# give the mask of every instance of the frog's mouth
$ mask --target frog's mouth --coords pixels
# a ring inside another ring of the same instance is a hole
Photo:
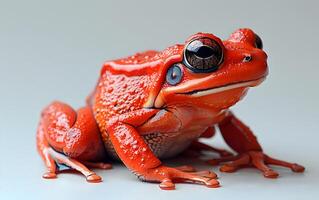
[[[157,108],[161,107],[165,104],[165,100],[167,95],[173,95],[175,94],[180,95],[184,95],[194,97],[198,97],[207,96],[213,94],[238,88],[249,87],[253,87],[258,85],[262,82],[263,82],[266,76],[264,76],[257,79],[254,79],[245,81],[235,82],[223,85],[211,87],[209,88],[197,89],[190,91],[185,91],[186,88],[191,88],[192,85],[202,85],[203,82],[188,82],[188,83],[181,86],[171,87],[161,91],[160,92],[157,96],[153,96],[151,99],[152,101],[148,101],[145,105],[145,107],[152,105]],[[150,104],[153,100],[155,104]]]
[[[225,91],[243,87],[253,87],[258,85],[262,82],[264,81],[265,77],[263,77],[261,78],[248,81],[244,81],[232,83],[215,87],[202,89],[195,90],[187,92],[180,92],[175,94],[177,94],[190,95],[196,97],[206,96],[211,94],[218,93]]]

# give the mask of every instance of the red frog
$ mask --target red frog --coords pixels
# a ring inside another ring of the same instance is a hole
[[[89,182],[100,182],[102,178],[88,168],[95,167],[106,169],[111,168],[110,164],[104,162],[107,155],[120,160],[141,180],[152,182],[159,182],[162,189],[175,189],[175,182],[187,182],[198,183],[211,187],[218,187],[219,183],[216,179],[216,174],[209,171],[195,171],[191,166],[170,167],[163,165],[160,159],[176,156],[188,149],[199,151],[211,151],[219,153],[221,157],[217,159],[211,159],[207,163],[215,164],[224,163],[219,170],[223,172],[233,172],[242,167],[254,167],[258,169],[268,178],[276,178],[279,174],[270,168],[269,164],[287,167],[296,172],[304,172],[304,167],[294,163],[285,162],[271,157],[265,154],[252,131],[228,109],[244,97],[250,87],[259,85],[268,74],[266,53],[262,49],[262,39],[250,29],[237,29],[227,40],[223,41],[211,33],[198,33],[192,36],[183,44],[179,44],[169,47],[163,51],[148,51],[125,58],[106,62],[103,67],[96,87],[92,93],[87,99],[87,105],[77,110],[64,103],[56,101],[52,103],[43,110],[37,133],[37,148],[47,168],[44,178],[55,178],[58,171],[56,162],[66,165],[82,173]],[[203,137],[208,138],[213,136],[215,132],[217,126],[226,142],[238,155],[233,155],[224,150],[218,149],[199,142],[198,139]]]

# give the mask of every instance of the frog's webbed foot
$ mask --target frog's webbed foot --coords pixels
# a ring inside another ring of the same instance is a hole
[[[160,181],[160,188],[166,190],[170,190],[175,189],[175,185],[174,182],[187,182],[203,184],[209,187],[218,187],[219,185],[216,174],[210,171],[197,171],[194,167],[187,165],[183,165],[185,166],[173,167],[175,168],[165,167],[163,165],[163,169],[159,170],[162,171],[159,173],[163,173],[163,171],[165,171],[172,175],[170,175],[164,178]]]
[[[267,165],[276,165],[285,167],[289,168],[294,172],[303,172],[305,168],[303,166],[293,163],[291,163],[275,159],[263,153],[261,146],[258,142],[256,137],[247,125],[246,125],[240,120],[231,112],[228,112],[226,117],[218,124],[221,134],[222,132],[223,137],[228,145],[237,152],[239,152],[238,155],[219,158],[208,161],[208,163],[215,165],[220,163],[227,162],[220,167],[220,171],[225,172],[233,172],[240,168],[247,167],[252,167],[256,168],[261,171],[266,178],[275,178],[279,176],[278,172],[275,171]]]
[[[248,152],[236,155],[237,156],[232,156],[224,157],[217,159],[213,159],[206,162],[213,165],[216,165],[220,163],[227,163],[220,167],[220,171],[223,172],[234,172],[238,169],[245,167],[254,167],[260,170],[266,178],[277,178],[279,174],[279,173],[270,168],[268,165],[274,165],[281,166],[289,168],[294,172],[302,172],[306,169],[304,167],[295,163],[291,163],[276,159],[264,154],[262,151],[248,151]]]
[[[87,166],[90,167],[104,169],[110,169],[112,168],[111,164],[98,162],[96,163],[84,161],[79,161],[75,159],[71,158],[68,157],[61,153],[57,152],[51,148],[49,148],[48,151],[48,156],[56,162],[60,164],[66,165],[71,168],[76,170],[83,174],[88,182],[92,182],[94,183],[101,182],[102,180],[103,179],[94,172],[87,168]],[[45,173],[44,172],[43,178],[56,178],[56,173],[60,173],[61,171],[56,170],[54,171],[49,171]]]
[[[99,162],[96,163],[92,162],[82,161],[78,161],[74,159],[71,159],[60,153],[57,152],[53,153],[56,157],[55,158],[52,154],[48,153],[47,157],[52,161],[51,167],[47,169],[49,170],[43,174],[42,177],[46,179],[52,179],[57,178],[57,174],[63,172],[59,170],[58,170],[55,163],[56,162],[60,164],[63,164],[75,169],[85,175],[88,182],[99,182],[102,180],[100,176],[96,175],[94,172],[90,171],[87,167],[90,167],[100,169],[111,169],[112,165],[107,163]],[[50,151],[55,151],[51,149]]]
[[[161,166],[157,167],[153,169],[150,169],[139,178],[145,181],[156,182],[160,182],[159,186],[160,186],[161,189],[167,190],[171,190],[175,189],[175,183],[179,183],[183,182],[194,183],[202,184],[212,188],[219,187],[219,182],[216,180],[217,176],[216,174],[210,171],[201,171],[189,172],[183,171],[178,168],[174,168],[161,165]]]

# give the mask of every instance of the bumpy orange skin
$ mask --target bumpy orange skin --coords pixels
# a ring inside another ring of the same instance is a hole
[[[304,170],[303,166],[274,159],[264,154],[261,147],[250,129],[232,114],[228,109],[245,96],[249,87],[256,86],[264,80],[268,73],[266,52],[256,46],[256,35],[251,29],[239,29],[232,34],[228,40],[222,41],[214,35],[206,33],[199,33],[192,36],[183,44],[175,45],[161,52],[151,51],[136,54],[127,58],[106,62],[103,66],[97,86],[87,100],[87,106],[76,111],[69,106],[60,102],[54,102],[44,109],[37,134],[37,143],[39,152],[46,164],[48,171],[44,174],[44,178],[55,178],[57,170],[55,162],[66,164],[84,174],[89,182],[99,182],[101,178],[85,166],[105,168],[111,168],[109,164],[96,162],[104,160],[106,155],[119,159],[142,180],[160,182],[161,189],[174,189],[174,183],[183,181],[200,183],[210,187],[218,187],[219,184],[214,173],[208,171],[202,172],[195,172],[193,168],[189,167],[170,168],[163,165],[159,159],[176,156],[187,149],[192,149],[198,152],[203,151],[213,151],[218,153],[223,157],[207,161],[213,165],[222,162],[233,161],[222,166],[220,171],[231,172],[245,166],[253,166],[262,171],[265,177],[273,178],[278,176],[278,173],[269,168],[266,164],[275,164],[291,168],[294,172],[300,172]],[[194,39],[203,37],[212,39],[220,45],[223,51],[223,61],[218,70],[210,73],[194,73],[183,64],[185,46]],[[197,139],[201,137],[211,138],[215,133],[214,126],[218,126],[225,140],[238,155],[233,156],[229,152],[200,143]],[[176,85],[172,86],[166,82],[167,69],[175,63],[179,63],[183,74],[182,80]],[[250,60],[245,60],[246,56],[250,56]]]

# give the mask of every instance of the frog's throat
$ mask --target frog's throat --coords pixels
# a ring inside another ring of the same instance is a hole
[[[164,90],[162,90],[156,98],[154,103],[154,107],[158,108],[162,107],[165,103],[165,99],[164,98],[166,93],[173,93],[177,95],[187,95],[193,97],[200,97],[205,96],[230,90],[238,88],[247,87],[253,87],[258,85],[265,80],[265,77],[264,77],[257,79],[248,81],[238,82],[225,85],[218,86],[211,88],[207,88],[199,90],[195,90],[186,92],[180,92],[181,88],[178,87],[180,86],[175,87],[167,88]]]

